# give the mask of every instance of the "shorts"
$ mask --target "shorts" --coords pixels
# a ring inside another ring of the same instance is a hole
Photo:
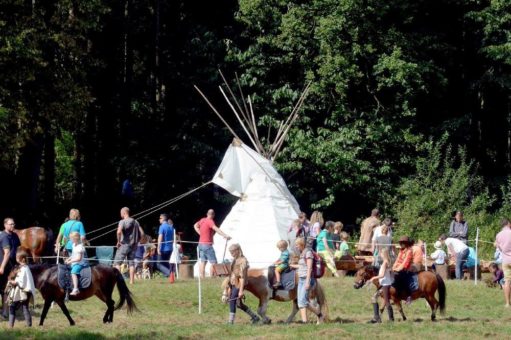
[[[80,275],[81,269],[85,267],[79,264],[74,264],[72,265],[71,274],[72,274]]]
[[[199,244],[198,249],[199,247],[199,257],[201,262],[209,262],[212,264],[216,264],[217,260],[215,252],[213,246],[208,244]]]
[[[502,264],[502,268],[504,275],[504,280],[507,281],[511,281],[511,263],[504,263]]]
[[[299,277],[298,287],[297,294],[297,303],[299,308],[306,308],[309,304],[309,291],[314,286],[315,282],[315,281],[312,277],[310,280],[310,286],[309,290],[305,289],[306,277]]]
[[[289,267],[287,263],[282,263],[278,265],[277,265],[275,269],[277,272],[281,273],[287,270]]]
[[[137,247],[137,245],[132,246],[127,244],[121,244],[116,253],[114,261],[114,265],[120,265],[127,258],[128,262],[129,267],[134,267],[134,259]]]

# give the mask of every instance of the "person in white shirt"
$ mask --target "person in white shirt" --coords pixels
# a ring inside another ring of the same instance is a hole
[[[444,250],[442,248],[442,244],[440,241],[436,241],[434,245],[435,251],[430,255],[431,259],[435,260],[434,265],[433,263],[433,268],[435,271],[435,265],[444,265],[445,263],[446,254]]]
[[[461,280],[462,278],[462,271],[463,265],[466,261],[469,254],[469,250],[467,245],[462,241],[458,239],[448,237],[444,234],[445,235],[441,235],[439,239],[443,245],[447,246],[448,251],[449,255],[456,258],[456,262],[455,271],[456,279]]]

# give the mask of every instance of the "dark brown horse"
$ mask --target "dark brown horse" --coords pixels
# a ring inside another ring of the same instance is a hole
[[[426,271],[418,272],[418,281],[419,289],[412,293],[412,300],[415,300],[419,298],[425,298],[430,306],[432,312],[431,317],[432,322],[436,319],[436,312],[439,307],[440,309],[440,313],[443,315],[445,311],[446,289],[443,279],[438,275],[432,272]],[[358,289],[362,287],[373,277],[378,275],[378,271],[375,267],[368,265],[358,270],[355,276],[354,288]],[[398,291],[393,287],[390,288],[390,300],[392,300],[397,307],[403,319],[406,320],[401,303],[401,300],[406,300],[408,296],[406,292]],[[439,294],[439,301],[434,297],[437,290]],[[376,281],[375,285],[379,290],[380,286],[378,281]]]
[[[31,227],[26,229],[16,230],[15,231],[19,238],[21,243],[20,247],[26,250],[30,255],[34,263],[39,263],[41,256],[45,255],[45,252],[47,248],[47,243],[49,242],[47,233],[45,229],[41,227]]]
[[[104,323],[112,323],[114,311],[120,309],[126,301],[128,314],[131,314],[134,310],[138,310],[131,294],[120,272],[116,269],[109,266],[99,265],[91,266],[92,276],[91,285],[86,289],[82,289],[78,295],[69,297],[71,301],[77,301],[84,300],[95,295],[107,305],[107,310],[103,318]],[[39,325],[42,326],[52,302],[57,303],[69,321],[70,325],[75,324],[64,302],[66,293],[58,284],[58,267],[54,265],[41,264],[43,265],[31,265],[30,267],[34,280],[35,286],[40,292],[44,300],[44,306],[42,311]],[[119,292],[120,300],[114,308],[115,301],[111,297],[116,284]]]

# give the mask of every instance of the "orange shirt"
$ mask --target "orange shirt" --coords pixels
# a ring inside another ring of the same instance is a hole
[[[415,246],[412,246],[412,250],[413,258],[412,263],[418,265],[422,265],[424,256],[423,252],[421,247],[417,245],[413,245]]]
[[[403,269],[405,271],[409,270],[412,263],[413,255],[412,250],[409,248],[401,248],[398,255],[396,260],[393,266],[393,270],[396,271],[396,268],[403,266],[402,267],[402,271]],[[397,271],[401,271],[401,270],[397,270]]]

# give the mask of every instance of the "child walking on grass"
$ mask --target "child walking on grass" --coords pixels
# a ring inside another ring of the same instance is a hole
[[[16,277],[8,282],[8,286],[9,292],[8,296],[9,302],[9,325],[11,328],[14,326],[16,309],[17,310],[21,305],[27,327],[32,327],[32,320],[28,305],[35,295],[35,284],[30,270],[27,264],[28,254],[23,250],[19,250],[16,255],[16,260],[19,265],[17,272]]]

